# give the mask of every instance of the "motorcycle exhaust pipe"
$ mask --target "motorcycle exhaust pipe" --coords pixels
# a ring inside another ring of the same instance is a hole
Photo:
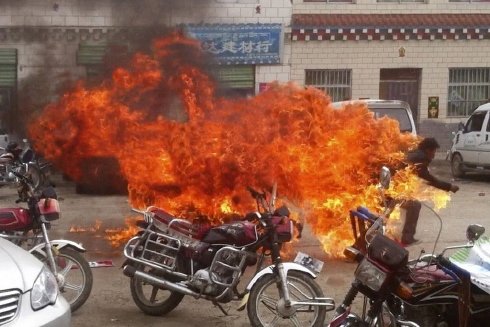
[[[123,273],[127,276],[132,278],[135,277],[139,278],[152,285],[167,289],[167,290],[174,291],[195,297],[196,299],[201,297],[202,295],[189,289],[188,288],[166,280],[160,279],[149,274],[138,270],[134,267],[130,265],[126,265],[123,269]]]

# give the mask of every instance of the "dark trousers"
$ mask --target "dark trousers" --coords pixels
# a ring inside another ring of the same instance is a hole
[[[408,243],[413,240],[416,230],[418,220],[421,208],[421,203],[416,200],[407,200],[401,207],[406,210],[406,214],[404,226],[402,232],[402,236],[401,241],[404,243]]]

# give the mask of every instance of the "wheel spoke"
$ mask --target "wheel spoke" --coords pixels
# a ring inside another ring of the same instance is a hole
[[[279,320],[279,316],[280,315],[276,314],[273,319],[269,324],[266,324],[267,327],[272,327],[276,325],[276,324]]]
[[[269,295],[262,294],[260,298],[260,302],[261,302],[266,306],[272,308],[275,310],[278,300],[273,298],[274,297],[267,296]]]
[[[304,292],[300,289],[294,284],[290,282],[288,282],[288,286],[291,286],[289,287],[288,287],[290,294],[291,295],[292,295],[297,299],[306,299],[311,300],[311,298]],[[300,293],[301,296],[297,296],[296,292]]]
[[[76,285],[68,282],[64,282],[66,283],[63,285],[64,288],[76,291],[77,293],[81,293],[83,288],[83,285]]]
[[[64,259],[67,261],[66,264],[66,265],[60,273],[61,274],[64,276],[66,276],[70,270],[71,270],[74,265],[74,262],[70,260]]]
[[[290,319],[294,325],[294,326],[299,327],[301,327],[301,324],[298,319],[296,314],[295,314],[291,316]]]

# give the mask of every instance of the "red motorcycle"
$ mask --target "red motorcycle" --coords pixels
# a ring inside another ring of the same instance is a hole
[[[19,198],[16,202],[27,202],[27,208],[18,207],[8,208],[0,208],[0,237],[7,239],[30,252],[47,265],[56,277],[60,291],[70,304],[72,312],[78,309],[88,298],[92,288],[93,278],[90,266],[82,254],[85,250],[80,244],[67,240],[49,240],[48,230],[51,226],[51,222],[60,218],[60,209],[56,192],[53,187],[47,187],[41,192],[35,192],[30,179],[19,173],[12,172],[19,181],[20,185],[18,191]]]
[[[472,224],[467,227],[467,244],[447,247],[438,255],[434,254],[442,228],[442,218],[428,206],[440,221],[440,228],[431,254],[423,255],[423,249],[418,259],[408,260],[409,252],[398,243],[383,235],[383,222],[386,217],[382,215],[375,215],[364,209],[358,210],[353,216],[363,222],[368,221],[370,225],[369,229],[362,232],[365,242],[356,242],[357,246],[365,244],[367,248],[359,247],[350,247],[346,249],[359,263],[355,273],[355,278],[341,305],[336,310],[336,317],[330,322],[329,327],[367,326],[450,327],[486,327],[490,318],[490,287],[473,276],[471,270],[476,266],[485,270],[483,282],[488,278],[490,266],[483,257],[479,257],[475,264],[465,266],[462,258],[469,257],[469,253],[485,230],[483,226]],[[364,296],[362,314],[358,315],[350,311],[353,302],[359,293]],[[446,250],[460,249],[457,255],[448,258],[444,256]],[[480,244],[488,245],[489,239],[483,239]],[[389,170],[386,179],[389,183]]]
[[[328,309],[333,310],[334,304],[332,299],[323,297],[323,292],[315,280],[317,274],[308,267],[314,266],[314,260],[306,260],[304,255],[297,262],[283,262],[280,251],[282,244],[291,240],[293,236],[293,223],[289,216],[289,210],[284,206],[274,210],[275,194],[274,188],[269,204],[265,194],[249,189],[250,193],[257,201],[259,211],[247,215],[245,219],[214,227],[199,225],[175,217],[161,209],[151,207],[144,211],[137,211],[144,215],[145,221],[140,223],[142,230],[139,235],[129,240],[124,249],[124,255],[128,259],[123,265],[123,271],[130,279],[131,294],[138,307],[144,312],[151,315],[164,315],[175,309],[186,295],[210,301],[227,314],[221,304],[236,300],[242,300],[239,310],[247,307],[249,319],[252,326],[269,326],[284,323],[291,325],[317,327],[322,326]],[[244,291],[240,292],[237,286],[246,268],[256,265],[256,272]],[[263,261],[269,255],[273,264],[263,268]]]

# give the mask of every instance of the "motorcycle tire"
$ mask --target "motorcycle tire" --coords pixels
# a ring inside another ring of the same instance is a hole
[[[137,277],[132,277],[130,280],[130,289],[133,300],[140,310],[144,312],[145,314],[153,316],[162,316],[174,310],[182,301],[185,295],[181,293],[160,288],[157,286],[151,285],[146,283]],[[156,298],[159,292],[166,292],[170,294],[162,301],[157,301]],[[150,298],[146,297],[143,288],[148,286],[151,290]],[[183,272],[182,266],[177,260],[177,272]],[[165,276],[166,279],[173,282],[179,282],[178,278],[174,280],[171,276]],[[162,277],[165,275],[161,272],[156,272],[153,274]],[[141,265],[136,269],[144,269]],[[152,268],[146,268],[145,271],[149,270],[152,271]]]
[[[61,276],[62,283],[60,286],[60,292],[70,305],[71,312],[74,312],[82,306],[86,302],[90,295],[93,284],[93,275],[89,264],[83,255],[79,252],[70,248],[65,247],[58,250],[58,255],[55,255],[55,260],[57,267],[57,274]],[[40,253],[35,252],[34,254],[49,267],[47,261],[47,257],[42,256]]]
[[[276,326],[282,326],[281,321],[275,321],[276,318],[287,320],[284,325],[290,327],[291,323],[306,327],[318,327],[323,326],[327,310],[325,306],[312,306],[310,307],[314,314],[312,319],[306,318],[307,321],[300,320],[303,316],[299,317],[298,312],[304,315],[312,314],[298,311],[290,312],[290,318],[281,318],[288,315],[277,311],[281,299],[279,289],[278,291],[277,277],[273,274],[269,274],[260,278],[252,288],[250,294],[247,306],[248,315],[251,326],[258,327],[269,326],[272,320],[276,322]],[[288,271],[287,279],[291,300],[305,300],[305,293],[310,298],[324,298],[323,292],[320,287],[311,276],[305,273],[297,271]],[[262,313],[272,315],[269,319],[262,317]],[[263,305],[263,310],[259,309]],[[292,321],[292,318],[297,320]],[[309,309],[307,307],[302,309]]]

